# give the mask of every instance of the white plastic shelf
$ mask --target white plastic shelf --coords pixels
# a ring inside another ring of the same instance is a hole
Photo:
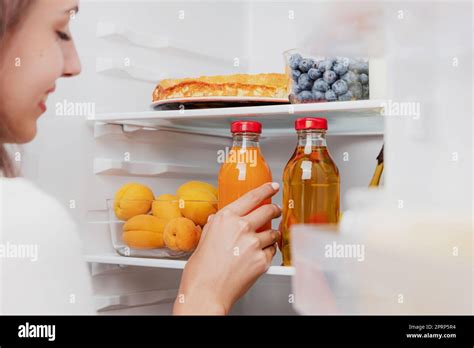
[[[96,34],[98,38],[108,39],[114,41],[124,44],[125,43],[131,44],[137,46],[164,52],[172,50],[188,54],[195,56],[204,57],[213,61],[228,64],[233,63],[234,56],[230,56],[217,45],[210,45],[207,47],[199,42],[191,40],[176,40],[169,37],[165,33],[140,32],[123,23],[105,22],[98,22]],[[246,58],[241,60],[247,61]]]
[[[96,60],[96,72],[108,75],[148,82],[154,84],[158,81],[162,79],[169,78],[167,74],[159,71],[142,66],[138,66],[133,63],[126,65],[121,61],[116,59],[105,57],[98,57]]]
[[[95,254],[84,256],[86,262],[91,263],[113,264],[120,265],[151,267],[173,269],[184,269],[186,261],[182,260],[160,259],[145,258],[127,257],[114,254]],[[271,275],[290,276],[294,275],[294,267],[278,266],[272,266],[267,270],[266,274]]]
[[[94,174],[107,175],[137,176],[170,177],[175,178],[191,176],[202,178],[211,177],[215,177],[215,170],[212,168],[187,165],[162,163],[144,162],[117,160],[106,158],[94,158]]]
[[[301,117],[323,117],[328,119],[328,133],[335,135],[380,135],[384,133],[383,106],[383,101],[377,100],[362,100],[358,101],[312,103],[304,104],[288,104],[263,106],[176,110],[96,114],[93,121],[102,123],[151,128],[159,130],[169,130],[188,133],[218,136],[229,136],[229,126],[232,121],[243,119],[251,119],[260,121],[263,126],[263,137],[277,136],[294,134],[294,119]]]

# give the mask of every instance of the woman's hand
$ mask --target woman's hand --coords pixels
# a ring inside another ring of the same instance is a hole
[[[266,204],[254,210],[261,202],[277,193],[279,188],[279,183],[269,183],[249,192],[211,217],[204,229],[199,245],[187,263],[184,269],[178,294],[173,310],[174,314],[227,314],[233,305],[254,283],[268,268],[276,251],[276,243],[279,238],[279,232],[275,230],[270,230],[257,233],[256,230],[272,219],[280,216],[282,210],[274,204]]]

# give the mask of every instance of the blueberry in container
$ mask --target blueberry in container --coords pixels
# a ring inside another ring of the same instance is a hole
[[[325,57],[309,54],[299,49],[293,49],[284,52],[285,66],[286,73],[288,77],[289,89],[289,99],[291,103],[333,102],[369,99],[370,95],[369,78],[369,60],[365,58],[339,56],[335,57]]]

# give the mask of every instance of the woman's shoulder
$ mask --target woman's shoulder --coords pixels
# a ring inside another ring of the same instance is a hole
[[[6,199],[11,202],[17,202],[26,198],[27,196],[30,200],[32,199],[47,200],[53,200],[52,196],[46,193],[42,190],[34,183],[27,179],[18,177],[16,178],[0,178],[0,194],[4,195],[4,199]]]
[[[65,205],[30,181],[22,178],[0,178],[0,208],[2,223],[1,233],[3,238],[19,243],[24,242],[44,243],[48,240],[54,240],[56,245],[81,245],[76,224]]]
[[[77,314],[92,313],[92,302],[90,281],[86,266],[82,257],[82,246],[77,227],[66,206],[30,181],[19,178],[8,179],[0,177],[0,211],[1,215],[0,234],[5,259],[0,259],[2,266],[2,277],[5,281],[2,287],[3,312],[7,314]]]
[[[10,220],[15,217],[27,219],[31,224],[31,220],[50,220],[53,216],[57,220],[61,220],[62,223],[74,223],[71,218],[66,209],[59,201],[52,196],[41,189],[31,181],[23,178],[0,178],[0,195],[1,201],[0,206],[2,206],[3,212],[8,215],[3,217]]]

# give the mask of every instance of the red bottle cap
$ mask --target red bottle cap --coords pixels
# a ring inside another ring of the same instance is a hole
[[[327,130],[327,120],[324,118],[300,118],[295,121],[295,129],[298,130],[305,130],[318,129]]]
[[[231,132],[233,133],[246,132],[257,133],[261,133],[262,127],[261,123],[254,121],[236,121],[231,124]]]

